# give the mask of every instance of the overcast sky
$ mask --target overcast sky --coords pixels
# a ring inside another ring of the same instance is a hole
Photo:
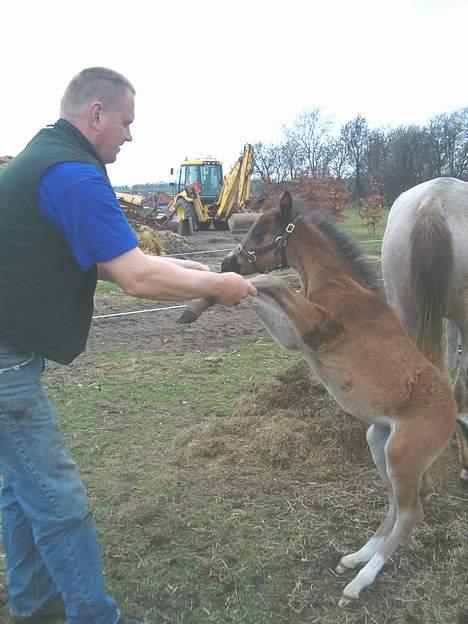
[[[278,142],[284,125],[289,126],[300,113],[318,107],[336,119],[337,126],[360,113],[366,117],[370,126],[424,123],[435,114],[452,111],[468,105],[467,54],[468,0],[157,0],[81,0],[74,2],[47,0],[14,0],[2,4],[0,131],[0,155],[16,155],[39,128],[57,119],[60,98],[70,79],[84,67],[103,65],[126,74],[137,90],[133,143],[124,145],[117,162],[107,168],[113,185],[168,180],[169,170],[185,158],[211,154],[223,160],[226,169],[236,160],[245,142]]]

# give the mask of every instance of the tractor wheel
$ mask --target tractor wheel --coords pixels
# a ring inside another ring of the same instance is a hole
[[[194,231],[192,217],[187,217],[189,218],[180,219],[178,222],[177,233],[181,236],[189,236],[193,235]]]
[[[177,231],[178,235],[188,236],[192,235],[195,231],[199,229],[199,223],[195,208],[192,203],[187,201],[183,198],[178,198],[176,205],[176,214],[183,213],[183,217],[179,219]]]
[[[220,231],[224,231],[229,230],[229,227],[227,221],[213,221],[215,230]]]

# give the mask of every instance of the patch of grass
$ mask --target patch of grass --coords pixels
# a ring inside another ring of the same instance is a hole
[[[228,624],[462,624],[467,604],[462,591],[465,568],[459,536],[463,520],[457,501],[446,497],[436,501],[431,514],[447,520],[447,532],[438,535],[423,524],[412,541],[399,550],[394,562],[388,562],[377,583],[363,594],[363,599],[343,610],[336,605],[346,580],[332,572],[342,553],[358,547],[379,524],[386,507],[385,492],[374,470],[362,466],[359,473],[346,463],[331,481],[322,481],[304,467],[274,468],[254,458],[249,462],[232,464],[219,457],[203,457],[182,465],[178,463],[174,447],[175,436],[193,423],[215,418],[229,419],[236,400],[252,380],[267,377],[297,361],[297,356],[286,353],[268,339],[261,339],[255,345],[249,344],[210,357],[194,352],[179,356],[168,354],[144,355],[118,350],[87,353],[68,368],[51,367],[44,380],[59,412],[65,434],[89,492],[89,501],[97,524],[108,590],[125,613],[153,623]],[[361,499],[363,488],[372,493],[372,505],[363,506]],[[6,606],[0,606],[0,622],[10,624]],[[5,584],[4,575],[0,574],[0,586]],[[442,549],[433,549],[435,541]]]
[[[96,288],[96,295],[99,295],[113,293],[122,292],[121,288],[116,284],[111,282],[98,280]]]
[[[174,582],[189,587],[194,580],[210,576],[210,567],[190,552],[192,536],[204,535],[193,543],[195,550],[206,549],[200,545],[218,523],[225,507],[205,491],[203,503],[195,493],[196,509],[184,504],[184,514],[177,506],[191,496],[171,458],[171,441],[181,427],[208,416],[228,417],[233,402],[251,378],[259,373],[267,374],[287,365],[292,357],[270,342],[259,340],[257,345],[250,345],[211,357],[190,353],[185,356],[155,355],[142,356],[117,350],[102,352],[96,356],[83,355],[79,362],[68,368],[52,367],[44,376],[44,383],[59,412],[62,427],[89,493],[89,502],[97,522],[110,593],[117,596],[124,610],[143,613],[152,611],[152,604],[170,602]],[[172,579],[174,538],[182,567]],[[0,621],[9,624],[6,605],[0,603]],[[188,621],[179,602],[175,601],[172,608],[180,610],[180,619],[170,621]],[[5,593],[5,576],[0,561],[0,589]],[[164,549],[156,554],[146,549],[152,545]],[[199,621],[204,621],[207,612],[203,607]],[[191,569],[185,566],[191,561],[200,564]],[[180,591],[176,597],[185,600],[186,596]],[[220,592],[212,588],[206,590],[215,595]],[[167,614],[161,613],[162,621],[167,621]]]
[[[385,229],[389,211],[385,209],[383,218],[379,223],[376,228],[375,234],[367,230],[366,223],[359,216],[358,209],[350,209],[343,212],[345,219],[339,225],[345,232],[349,233],[364,250],[370,253],[376,253],[380,254],[382,239]]]

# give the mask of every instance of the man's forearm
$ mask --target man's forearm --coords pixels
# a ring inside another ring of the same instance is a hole
[[[206,265],[197,261],[187,260],[185,259],[175,258],[164,256],[152,256],[158,258],[158,259],[167,261],[189,269],[209,271],[211,269]]]

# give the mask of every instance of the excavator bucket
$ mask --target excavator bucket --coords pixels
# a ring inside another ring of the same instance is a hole
[[[228,221],[229,230],[234,234],[239,233],[243,233],[248,231],[259,215],[259,213],[251,212],[244,212],[240,213],[236,213],[229,218]]]

